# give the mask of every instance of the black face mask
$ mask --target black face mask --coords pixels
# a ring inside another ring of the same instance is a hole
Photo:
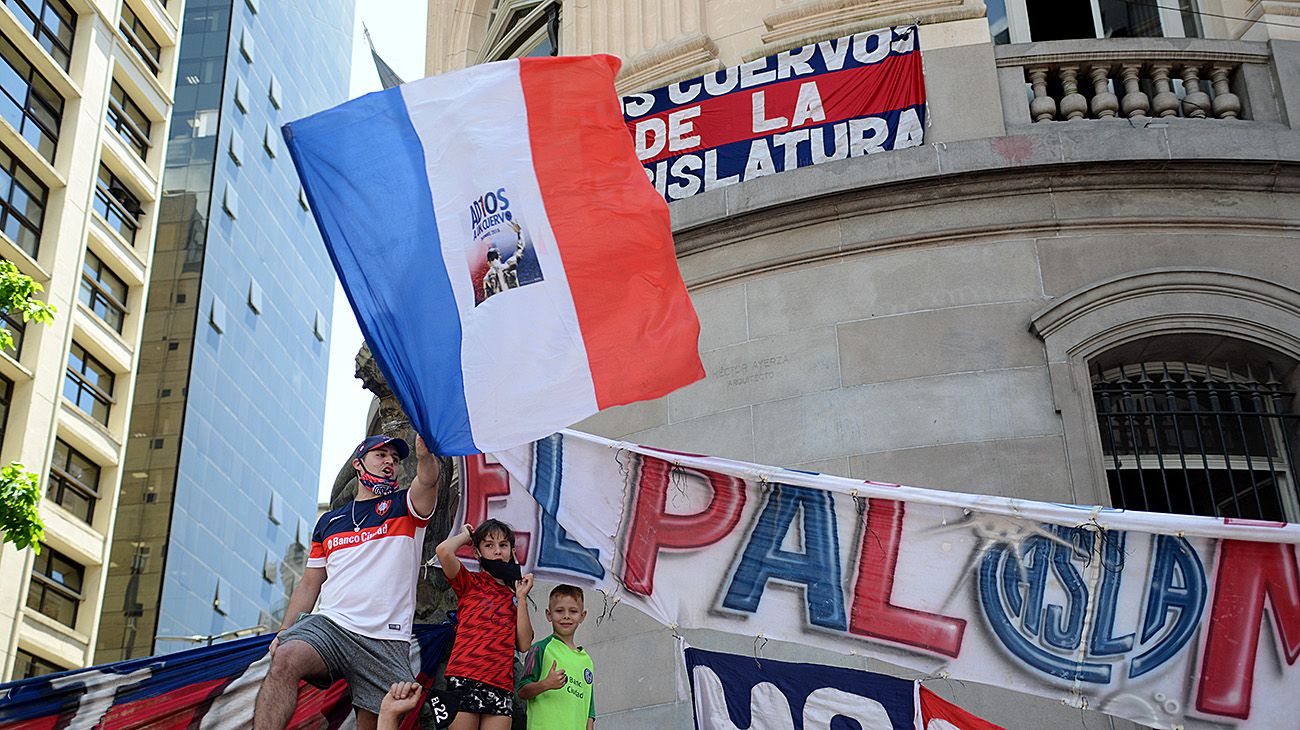
[[[502,581],[508,586],[512,587],[522,579],[521,565],[512,561],[508,562],[499,560],[480,558],[479,562],[482,569],[493,577]]]

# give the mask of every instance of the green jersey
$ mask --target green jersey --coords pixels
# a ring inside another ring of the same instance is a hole
[[[580,647],[576,650],[570,648],[560,639],[552,635],[535,643],[528,652],[524,664],[524,672],[517,682],[517,691],[526,685],[546,678],[554,664],[566,674],[566,685],[558,689],[544,691],[527,702],[527,727],[531,730],[585,730],[589,718],[594,718],[594,667],[590,656]]]

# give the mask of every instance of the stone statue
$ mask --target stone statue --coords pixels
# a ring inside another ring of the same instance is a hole
[[[405,439],[414,452],[416,434],[381,372],[368,347],[363,344],[356,357],[355,375],[379,400],[378,411],[367,425],[366,436],[382,433]],[[451,458],[442,457],[443,480],[439,487],[438,505],[425,533],[423,554],[427,560],[433,556],[436,545],[449,534],[459,501],[459,480]],[[440,623],[447,620],[447,612],[455,609],[456,599],[441,571],[435,565],[423,572],[417,588],[417,599],[414,621],[418,623]],[[357,490],[356,471],[344,455],[343,460],[331,490],[330,507],[335,509],[353,499]],[[398,483],[406,486],[415,476],[416,465],[413,455],[399,464]]]

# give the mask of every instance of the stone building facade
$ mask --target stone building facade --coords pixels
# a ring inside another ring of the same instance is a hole
[[[427,69],[430,74],[509,56],[613,52],[626,59],[619,90],[644,91],[812,41],[919,20],[929,111],[925,145],[761,178],[678,201],[670,205],[680,266],[703,325],[699,349],[710,377],[663,399],[605,411],[577,428],[655,446],[854,477],[1050,501],[1297,521],[1297,391],[1300,374],[1300,3],[1203,0],[1143,17],[1116,18],[1100,0],[1069,2],[943,0],[913,3],[842,0],[665,0],[658,2],[430,1]],[[597,664],[599,722],[612,727],[690,727],[689,702],[681,697],[676,643],[668,630],[623,609],[581,630]],[[937,682],[931,688],[1005,727],[1134,727],[1129,723],[976,684]],[[889,670],[878,662],[768,643],[764,656]],[[754,637],[687,634],[700,647],[756,652]],[[1047,6],[1079,11],[1080,23],[1044,15]]]

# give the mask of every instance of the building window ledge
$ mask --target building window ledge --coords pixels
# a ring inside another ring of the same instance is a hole
[[[146,268],[145,262],[126,239],[109,227],[97,212],[91,218],[92,224],[90,228],[92,235],[97,236],[107,253],[96,252],[107,263],[116,263],[120,266],[113,267],[124,274],[123,278],[132,286],[143,285]]]
[[[66,180],[50,162],[31,147],[30,143],[19,134],[7,120],[0,119],[0,143],[21,163],[36,175],[37,179],[52,191],[58,188],[66,188],[67,184]]]
[[[164,49],[157,77],[132,49],[120,33],[115,33],[117,40],[113,55],[119,67],[129,66],[132,81],[138,86],[146,86],[170,108],[173,103],[173,94],[164,83],[165,79],[170,85],[173,65],[170,60],[174,53],[174,47]]]
[[[97,529],[93,523],[88,523],[83,519],[43,494],[40,508],[48,527],[57,524],[57,531],[62,537],[61,541],[75,548],[59,550],[82,561],[88,567],[92,567],[99,562],[106,539],[104,534]],[[96,546],[93,552],[87,551],[85,547],[92,544]],[[100,495],[99,500],[104,501],[106,496]]]
[[[29,609],[24,606],[22,612],[25,621],[35,625],[41,629],[56,633],[61,639],[79,644],[83,647],[89,646],[89,636],[65,625],[38,612]]]
[[[130,148],[105,119],[103,132],[105,151],[109,153],[109,159],[116,164],[112,165],[116,171],[127,167],[125,174],[130,176],[139,189],[146,192],[140,196],[142,205],[150,203],[159,182],[155,171]]]
[[[20,272],[32,278],[43,285],[50,281],[51,275],[40,263],[2,232],[0,232],[0,257],[13,262]]]
[[[60,395],[61,410],[69,417],[75,420],[77,424],[93,430],[95,434],[107,440],[112,446],[112,453],[119,451],[121,443],[108,427],[100,423],[84,412],[68,399]],[[98,455],[103,449],[94,449]]]
[[[34,378],[34,374],[17,360],[13,356],[10,350],[0,351],[0,374],[14,381],[29,381]]]
[[[110,339],[113,345],[121,349],[126,356],[127,364],[133,359],[134,349],[131,343],[126,340],[123,334],[117,332],[79,299],[77,299],[77,310],[95,330],[91,337],[106,337]],[[117,355],[109,356],[115,366],[122,366]],[[125,324],[130,322],[131,313],[127,311],[123,331],[127,331]]]

